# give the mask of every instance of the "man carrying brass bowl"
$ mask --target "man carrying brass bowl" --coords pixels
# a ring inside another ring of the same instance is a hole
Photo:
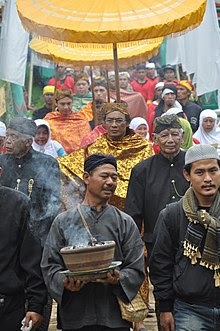
[[[99,154],[92,154],[85,160],[83,178],[86,188],[85,197],[79,208],[75,207],[57,216],[50,230],[45,246],[42,261],[42,269],[45,282],[52,297],[58,302],[61,327],[63,331],[106,331],[110,330],[121,331],[129,331],[133,324],[126,320],[122,319],[117,297],[128,303],[135,297],[144,279],[144,264],[143,245],[136,225],[131,217],[108,203],[117,186],[117,165],[114,156]],[[92,236],[99,242],[106,241],[115,241],[114,261],[122,261],[121,265],[112,272],[108,272],[105,279],[97,279],[90,282],[65,276],[63,271],[67,269],[60,252],[63,247],[70,246],[87,246]]]

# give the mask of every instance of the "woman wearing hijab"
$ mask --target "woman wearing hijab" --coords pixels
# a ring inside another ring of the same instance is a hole
[[[215,111],[210,109],[206,109],[201,112],[200,117],[200,122],[198,130],[195,133],[193,137],[194,137],[199,140],[200,144],[209,144],[214,145],[217,149],[219,156],[220,154],[220,128],[218,127],[217,120],[217,115]]]
[[[144,138],[145,138],[149,140],[149,127],[147,122],[144,118],[140,117],[136,117],[132,119],[130,123],[129,128],[135,131],[135,133],[141,134],[140,135]]]
[[[51,136],[50,131],[50,127],[47,121],[40,119],[36,119],[35,122],[37,126],[37,132],[35,136],[33,141],[32,146],[35,150],[52,156],[56,158],[59,157],[67,155],[67,154],[61,144],[55,140],[52,140],[50,136]]]

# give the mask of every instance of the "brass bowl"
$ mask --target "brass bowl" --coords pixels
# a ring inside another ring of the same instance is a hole
[[[104,242],[97,243],[91,246],[84,246],[76,247],[68,246],[61,249],[60,252],[62,256],[67,269],[73,272],[86,271],[96,271],[105,268],[109,267],[113,260],[115,248],[115,241],[102,241]]]

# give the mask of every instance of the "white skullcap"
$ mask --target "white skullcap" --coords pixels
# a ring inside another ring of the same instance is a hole
[[[6,125],[2,122],[0,120],[0,136],[5,137],[6,135]]]
[[[150,62],[146,64],[146,68],[149,69],[153,69],[151,68],[155,69],[155,64],[154,63],[150,63]]]
[[[185,155],[185,165],[190,164],[197,161],[209,159],[215,159],[219,160],[219,158],[217,150],[214,146],[198,144],[193,146],[188,149]]]

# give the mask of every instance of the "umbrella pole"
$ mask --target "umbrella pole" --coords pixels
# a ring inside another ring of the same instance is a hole
[[[107,88],[107,100],[109,104],[110,102],[110,95],[109,86],[108,73],[108,69],[106,69],[106,74]]]
[[[56,109],[56,101],[55,99],[56,97],[57,83],[58,79],[59,81],[57,71],[58,64],[56,64],[55,73],[55,78],[54,93],[52,103],[52,111],[53,113]]]
[[[98,122],[97,124],[98,121],[97,119],[96,104],[94,94],[94,85],[93,72],[93,68],[94,67],[90,66],[90,71],[91,87],[92,95],[93,99],[92,104],[92,110],[93,116],[94,126],[97,126]]]
[[[116,92],[116,101],[119,102],[120,102],[120,95],[119,78],[119,70],[118,61],[117,44],[115,43],[113,43],[113,50],[114,64],[115,76]]]

